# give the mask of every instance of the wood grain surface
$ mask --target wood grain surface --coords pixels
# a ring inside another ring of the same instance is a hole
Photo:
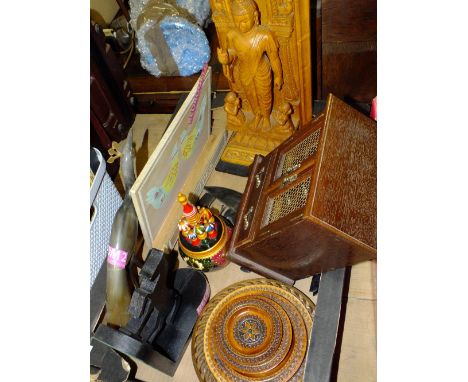
[[[313,43],[317,66],[315,71],[318,84],[317,88],[316,99],[325,99],[330,92],[347,101],[370,103],[377,93],[377,2],[373,0],[319,0],[314,15],[315,27],[317,31],[317,39]]]
[[[326,130],[325,144],[322,150],[322,154],[312,210],[313,215],[330,225],[376,249],[377,229],[377,136],[376,123],[369,118],[359,113],[336,98],[332,98],[331,104],[327,112],[327,124],[330,128]]]
[[[377,172],[376,168],[377,142],[376,122],[330,94],[325,112],[307,126],[294,134],[253,167],[239,209],[229,250],[229,257],[238,264],[249,268],[261,274],[287,283],[319,273],[376,258],[376,216]],[[266,169],[261,181],[256,181],[262,169]],[[246,220],[250,221],[249,225],[244,224]]]

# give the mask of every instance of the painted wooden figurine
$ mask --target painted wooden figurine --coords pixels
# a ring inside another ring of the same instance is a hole
[[[178,193],[178,201],[182,204],[183,214],[178,224],[179,234],[179,252],[184,260],[189,265],[197,269],[208,271],[227,265],[226,252],[227,243],[231,235],[232,230],[222,219],[205,207],[197,207],[190,203],[184,194]]]

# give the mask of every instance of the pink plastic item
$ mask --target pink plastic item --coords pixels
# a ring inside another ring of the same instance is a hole
[[[376,121],[377,121],[377,97],[378,96],[374,97],[371,104],[370,117]]]

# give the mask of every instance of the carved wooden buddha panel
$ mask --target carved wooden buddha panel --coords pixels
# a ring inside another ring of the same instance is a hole
[[[227,128],[238,133],[232,143],[244,154],[238,153],[235,148],[231,158],[222,159],[239,159],[239,164],[250,165],[255,154],[266,155],[292,134],[294,130],[310,121],[312,116],[309,16],[309,3],[297,0],[277,0],[273,1],[257,0],[210,0],[220,47],[216,51],[219,62],[223,65],[223,71],[229,82],[231,91],[225,102],[225,109],[228,115]]]

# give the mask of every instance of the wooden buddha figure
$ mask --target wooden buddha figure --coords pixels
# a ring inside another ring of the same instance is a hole
[[[273,70],[274,76],[274,85],[280,90],[283,83],[281,64],[278,54],[278,43],[268,27],[259,25],[259,13],[253,0],[234,0],[231,6],[232,15],[236,28],[228,31],[227,36],[227,50],[218,48],[218,58],[220,63],[228,66],[227,74],[230,80],[237,83],[247,99],[255,118],[252,126],[255,130],[262,123],[265,131],[269,131],[271,127],[270,122],[270,115],[272,107],[272,94],[271,83]],[[237,72],[237,79],[231,75],[233,66]]]
[[[280,130],[291,133],[293,133],[295,129],[290,117],[292,110],[291,105],[287,102],[283,102],[279,107],[278,113],[276,119],[280,127]]]
[[[240,108],[240,98],[233,92],[228,92],[225,97],[225,101],[224,108],[227,114],[227,120],[228,124],[233,130],[237,130],[239,126],[240,127],[244,125],[245,121],[245,116]]]
[[[266,155],[283,141],[288,138],[299,125],[308,122],[312,116],[311,94],[309,4],[299,0],[280,0],[273,2],[265,0],[210,0],[220,46],[217,51],[218,60],[223,66],[223,72],[229,82],[231,90],[226,96],[224,109],[227,113],[227,129],[235,132],[222,156],[223,161],[245,166],[251,165],[255,154]]]

